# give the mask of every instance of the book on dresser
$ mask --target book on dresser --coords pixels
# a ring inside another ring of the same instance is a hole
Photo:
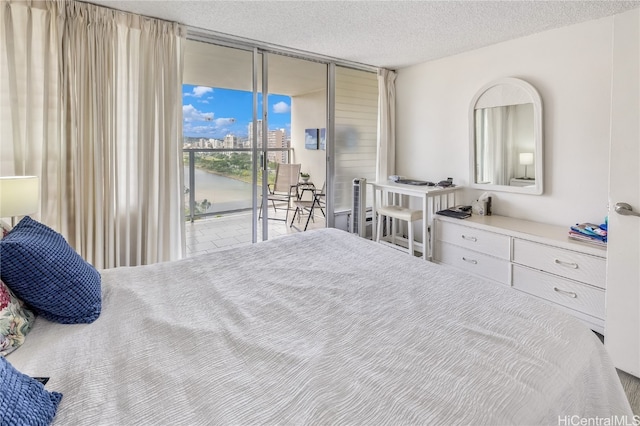
[[[585,235],[574,231],[569,231],[568,235],[570,239],[583,242],[589,244],[606,248],[607,244],[606,242],[599,239],[595,239],[591,237]]]
[[[569,234],[568,232],[569,238],[580,241],[600,246],[606,247],[607,237],[606,223],[601,225],[590,223],[580,223],[570,227]]]
[[[434,220],[434,261],[459,268],[553,304],[582,320],[597,332],[604,334],[606,278],[606,248],[569,238],[566,227],[546,224],[501,216],[473,216],[462,221],[439,215]]]

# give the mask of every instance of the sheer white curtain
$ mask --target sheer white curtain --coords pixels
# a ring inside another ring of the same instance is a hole
[[[59,77],[61,42],[58,30],[58,16],[56,3],[50,2],[45,3],[37,2],[32,7],[24,2],[1,2],[0,7],[0,130],[0,174],[4,176],[17,175],[36,175],[40,177],[41,193],[41,211],[40,216],[60,232],[67,230],[59,218],[63,215],[63,207],[58,201],[66,197],[66,186],[63,179],[67,166],[65,162],[67,155],[62,139],[62,126],[60,102],[61,96]]]
[[[32,90],[20,90],[1,104],[10,116],[11,135],[18,133],[21,137],[1,138],[3,174],[32,173],[41,176],[42,190],[41,220],[61,232],[83,257],[99,268],[152,263],[180,258],[184,249],[183,214],[183,182],[181,144],[181,89],[184,33],[179,25],[120,12],[85,3],[62,1],[58,2],[11,2],[3,6],[3,45],[3,65],[13,72],[2,73],[2,88],[32,86]],[[12,46],[12,41],[29,45],[27,51],[43,51],[38,63],[22,57],[21,50]],[[5,153],[13,159],[12,170],[5,170]],[[41,31],[33,21],[39,16],[46,24]],[[40,63],[50,67],[48,72],[40,70]],[[3,129],[8,120],[2,117]]]
[[[513,165],[514,161],[509,161],[513,156],[513,149],[512,144],[514,128],[514,106],[503,106],[499,107],[483,108],[476,111],[476,134],[481,136],[480,143],[476,143],[479,170],[478,171],[477,182],[490,183],[500,185],[509,185],[509,178],[514,175]]]
[[[378,129],[378,158],[376,170],[376,176],[378,181],[386,181],[389,175],[395,174],[395,104],[396,92],[395,81],[397,74],[393,71],[385,69],[379,69],[378,74],[379,106]]]

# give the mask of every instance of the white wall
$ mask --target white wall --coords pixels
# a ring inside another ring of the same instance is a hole
[[[399,70],[397,80],[397,144],[396,165],[397,173],[404,176],[436,181],[452,176],[458,185],[469,185],[469,107],[472,97],[485,84],[501,77],[516,77],[529,81],[539,92],[543,102],[544,140],[544,194],[540,196],[492,192],[494,213],[566,226],[585,221],[601,223],[607,213],[610,116],[611,96],[611,65],[613,17],[598,20],[549,31]],[[482,192],[465,188],[459,201],[468,204]]]
[[[312,128],[326,128],[326,91],[322,90],[314,93],[292,97],[291,126],[291,145],[294,149],[294,161],[302,165],[301,171],[311,174],[310,180],[319,188],[324,184],[326,176],[326,151],[322,150],[309,150],[304,148],[305,134],[305,129]]]

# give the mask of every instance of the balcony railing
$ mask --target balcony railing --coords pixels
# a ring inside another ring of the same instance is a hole
[[[250,210],[252,206],[252,149],[248,148],[221,149],[211,148],[183,148],[184,157],[185,205],[185,217],[191,221],[204,217],[234,212]],[[275,168],[277,163],[290,163],[292,156],[293,148],[268,148],[267,152],[268,166],[268,179],[271,184],[275,177]],[[262,178],[262,170],[258,169],[258,183]]]

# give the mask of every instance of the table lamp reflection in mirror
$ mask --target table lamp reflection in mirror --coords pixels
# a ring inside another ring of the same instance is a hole
[[[534,154],[532,153],[520,153],[519,156],[519,163],[525,167],[525,171],[524,176],[522,179],[533,179],[528,177],[527,172],[527,167],[533,165],[534,161]]]

